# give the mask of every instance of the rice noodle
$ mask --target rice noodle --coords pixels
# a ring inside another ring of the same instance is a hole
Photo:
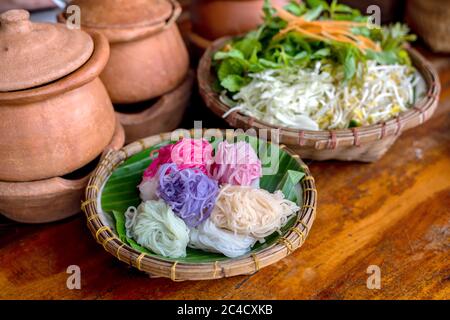
[[[140,192],[140,196],[141,200],[145,201],[152,200],[158,200],[157,191],[159,184],[159,177],[153,177],[151,178],[143,179],[139,186],[138,187]]]
[[[181,218],[177,217],[169,206],[161,199],[156,201],[150,201],[142,202],[137,209],[134,207],[130,207],[125,214],[126,222],[125,226],[126,228],[127,237],[134,239],[139,244],[155,253],[166,257],[177,258],[186,256],[186,249],[189,239],[189,229]]]
[[[248,235],[240,235],[224,229],[219,228],[209,219],[208,219],[197,227],[190,230],[190,240],[188,246],[192,248],[198,249],[209,252],[221,253],[228,257],[233,258],[246,254],[255,243],[258,240]]]
[[[255,189],[250,187],[226,185],[222,188],[210,218],[215,224],[218,227],[226,229],[238,234],[252,236],[260,240],[262,240],[285,225],[289,217],[300,209],[295,203],[286,199],[281,191],[277,191],[273,194],[263,189]]]
[[[259,187],[259,179],[262,175],[262,169],[261,162],[250,144],[246,142],[242,141],[233,144],[223,141],[218,144],[216,153],[215,154],[215,161],[212,166],[211,175],[221,184],[229,184],[238,185]]]
[[[217,182],[209,177],[199,170],[190,168],[179,170],[176,164],[163,164],[159,169],[157,175],[159,178],[159,184],[157,194],[160,198],[167,202],[176,214],[183,219],[186,224],[190,227],[194,227],[198,225],[209,217],[213,208],[218,192],[218,186]]]

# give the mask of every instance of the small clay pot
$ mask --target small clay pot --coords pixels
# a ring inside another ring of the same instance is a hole
[[[40,180],[61,176],[77,170],[95,159],[109,143],[113,134],[116,120],[111,102],[104,86],[98,77],[108,61],[109,53],[109,45],[107,39],[99,33],[91,33],[92,38],[81,30],[69,30],[64,25],[30,23],[28,11],[14,10],[0,15],[0,68],[2,75],[0,82],[0,181],[22,182]],[[76,56],[82,55],[83,59],[75,58],[72,49],[76,52]]]
[[[229,35],[238,35],[256,28],[263,22],[263,9],[264,0],[193,0],[191,4],[191,10],[192,32],[198,37],[208,40],[214,40],[221,37]],[[272,4],[283,5],[289,2],[288,0],[272,0]]]
[[[144,110],[137,113],[126,113],[116,112],[121,123],[125,130],[126,136],[126,144],[158,133],[171,131],[177,128],[181,122],[186,108],[189,103],[194,79],[194,72],[190,71],[184,81],[177,88],[161,97],[155,102],[150,104],[150,106]]]
[[[79,177],[72,179],[68,176],[77,175],[74,173],[65,177],[58,177],[32,182],[6,182],[0,181],[0,212],[9,219],[19,222],[26,223],[44,223],[56,221],[66,218],[80,212],[80,206],[84,191],[90,176],[96,165],[110,150],[118,150],[123,146],[125,137],[123,129],[117,120],[116,128],[112,138],[102,155],[96,162],[88,166],[92,168],[90,172]]]
[[[181,6],[174,0],[79,0],[74,0],[69,4],[79,6],[82,12],[81,19],[82,28],[102,32],[109,40],[111,47],[111,57],[101,77],[114,104],[130,104],[148,100],[162,95],[174,89],[185,79],[189,66],[189,58],[185,45],[175,22],[181,12]],[[65,21],[64,13],[58,16],[59,21]]]

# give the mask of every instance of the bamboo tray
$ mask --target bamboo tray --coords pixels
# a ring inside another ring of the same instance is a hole
[[[425,58],[412,48],[408,48],[412,60],[414,65],[424,78],[427,88],[426,96],[407,111],[394,118],[383,123],[349,129],[316,131],[292,129],[284,127],[279,128],[238,112],[231,113],[225,120],[233,127],[247,129],[251,128],[262,129],[279,130],[280,142],[286,144],[303,158],[318,160],[338,159],[336,160],[371,162],[378,160],[393,144],[403,131],[420,125],[431,118],[437,106],[441,88],[438,75],[435,69]],[[200,61],[197,74],[200,92],[206,104],[215,114],[222,117],[230,108],[220,101],[218,93],[213,90],[212,84],[216,78],[211,69],[211,58],[213,54],[231,40],[231,37],[225,37],[215,41],[206,51]]]
[[[184,81],[176,88],[170,92],[162,96],[154,103],[150,104],[148,108],[137,113],[125,113],[116,111],[118,118],[125,130],[126,139],[126,143],[132,142],[148,136],[156,134],[160,132],[165,132],[173,130],[177,128],[181,122],[186,109],[189,103],[195,76],[194,72],[190,71]]]
[[[28,182],[4,182],[0,181],[0,213],[12,220],[23,223],[46,223],[61,220],[80,212],[80,203],[83,197],[83,192],[87,184],[92,171],[73,178],[65,177],[56,177],[44,180]],[[103,153],[103,157],[111,150],[118,150],[123,146],[125,138],[124,130],[117,120],[115,131],[113,137]]]
[[[284,151],[305,174],[299,185],[299,195],[302,199],[301,208],[285,233],[275,241],[255,252],[233,259],[223,257],[214,261],[209,261],[201,263],[194,263],[182,262],[160,256],[146,254],[132,248],[119,239],[102,207],[102,196],[103,188],[114,171],[126,160],[160,143],[171,140],[171,133],[165,133],[137,141],[117,151],[111,151],[102,161],[93,174],[86,189],[86,199],[82,206],[87,218],[87,224],[93,236],[104,249],[119,260],[147,273],[152,277],[166,277],[174,281],[215,279],[253,273],[284,258],[302,245],[309,233],[315,218],[317,195],[314,179],[311,175],[308,168],[297,155],[293,153],[284,146],[279,146],[280,150]],[[195,136],[192,130],[190,136]]]

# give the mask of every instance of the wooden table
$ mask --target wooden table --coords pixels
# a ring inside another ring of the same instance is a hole
[[[251,276],[243,276],[214,281],[194,282],[173,282],[167,279],[153,279],[119,262],[94,241],[87,228],[84,216],[80,215],[58,223],[38,226],[21,225],[3,221],[0,227],[0,298],[41,299],[284,299],[450,299],[450,76],[450,57],[428,55],[440,72],[443,89],[440,104],[433,118],[421,127],[407,131],[381,160],[373,164],[334,162],[308,162],[316,179],[319,196],[317,219],[304,246],[277,264],[270,266]],[[65,284],[69,275],[65,272],[70,264],[81,267],[82,290],[69,290]],[[381,271],[381,289],[368,289],[366,283],[369,276],[366,272],[370,265],[379,266]],[[187,118],[195,118],[204,111],[196,111]]]

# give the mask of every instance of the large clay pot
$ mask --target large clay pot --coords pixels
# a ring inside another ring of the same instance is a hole
[[[98,77],[106,64],[109,56],[109,47],[107,39],[102,34],[92,33],[92,38],[85,32],[78,30],[69,30],[63,25],[30,23],[28,12],[21,10],[13,10],[0,15],[0,73],[0,181],[32,181],[61,176],[79,169],[97,157],[109,143],[113,134],[116,120],[111,102],[104,86]]]
[[[4,182],[0,181],[0,213],[12,220],[23,223],[44,223],[56,221],[69,217],[81,211],[80,207],[83,194],[91,174],[95,167],[107,153],[113,150],[117,151],[123,146],[125,137],[124,130],[117,120],[115,132],[111,140],[101,156],[86,167],[80,169],[70,175],[42,180],[29,182]]]
[[[263,22],[263,11],[262,11],[264,0],[193,0],[191,4],[191,11],[192,31],[197,35],[196,39],[200,37],[210,40],[214,40],[221,37],[229,35],[238,35],[254,29]],[[288,3],[288,0],[272,0],[272,4],[282,5]]]
[[[101,76],[113,103],[128,104],[144,101],[160,96],[176,88],[185,78],[188,71],[189,61],[187,50],[175,22],[181,12],[179,4],[173,0],[74,0],[69,4],[81,7],[81,19],[82,29],[100,31],[108,38],[111,45],[111,55],[107,66]],[[65,21],[66,17],[64,12],[57,17],[61,21]]]

